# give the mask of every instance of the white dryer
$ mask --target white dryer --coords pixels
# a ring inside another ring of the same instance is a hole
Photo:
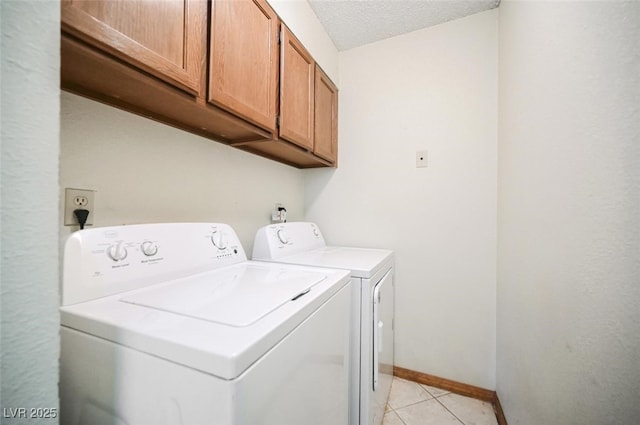
[[[350,272],[352,279],[352,315],[351,322],[352,344],[351,355],[352,371],[350,395],[350,425],[381,425],[387,400],[389,395],[393,374],[394,348],[394,263],[393,252],[389,250],[327,246],[318,226],[313,223],[303,222],[290,222],[265,226],[257,231],[254,243],[252,259],[256,260],[344,269]]]
[[[349,332],[339,330],[349,316],[350,280],[346,271],[248,261],[235,233],[228,225],[212,223],[183,223],[122,226],[90,229],[74,233],[65,245],[61,316],[60,408],[61,424],[122,425],[253,425],[348,424]]]

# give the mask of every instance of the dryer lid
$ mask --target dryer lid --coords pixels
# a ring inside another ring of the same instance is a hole
[[[393,259],[393,251],[381,249],[375,249],[352,247],[330,246],[315,249],[275,260],[282,263],[295,264],[342,269],[350,270],[353,277],[362,278],[372,278],[376,273],[389,266]]]
[[[180,280],[122,297],[120,301],[193,318],[235,327],[244,327],[249,326],[298,296],[307,292],[327,277],[310,271],[283,269],[270,269],[266,273],[264,268],[256,265],[245,265],[238,267],[231,267],[228,271],[216,273],[215,280],[207,273]]]

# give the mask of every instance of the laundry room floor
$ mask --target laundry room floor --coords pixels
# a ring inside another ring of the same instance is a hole
[[[391,391],[382,425],[494,425],[498,424],[492,405],[486,402],[452,393],[433,387],[394,377],[393,379]]]

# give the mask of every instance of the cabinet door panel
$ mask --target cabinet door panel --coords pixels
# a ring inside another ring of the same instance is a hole
[[[203,89],[203,75],[206,46],[206,2],[199,0],[164,0],[142,1],[120,0],[62,0],[62,26],[64,31],[121,59],[159,78],[192,94],[198,95]]]
[[[278,17],[264,0],[213,0],[212,5],[211,48],[209,74],[209,101],[242,117],[270,131],[275,132],[276,119],[278,65]]]
[[[319,156],[333,163],[337,161],[337,133],[338,111],[338,91],[336,87],[324,72],[316,64],[315,77],[315,116],[314,153]]]
[[[282,25],[282,41],[280,91],[280,137],[309,150],[313,150],[314,106],[314,74],[315,64],[311,56],[286,26]]]

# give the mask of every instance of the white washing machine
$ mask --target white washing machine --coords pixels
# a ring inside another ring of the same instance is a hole
[[[346,271],[248,261],[235,232],[228,225],[211,223],[137,225],[89,229],[74,233],[65,245],[61,316],[60,408],[61,424],[122,425],[277,425],[348,424],[349,332],[341,330],[350,313],[350,277]]]
[[[387,400],[389,395],[393,374],[394,346],[394,265],[393,252],[388,250],[327,246],[320,230],[314,223],[300,222],[285,223],[269,225],[258,230],[255,237],[252,260],[271,261],[289,264],[308,265],[349,270],[353,281],[351,330],[352,336],[352,371],[350,395],[350,425],[381,425]]]

